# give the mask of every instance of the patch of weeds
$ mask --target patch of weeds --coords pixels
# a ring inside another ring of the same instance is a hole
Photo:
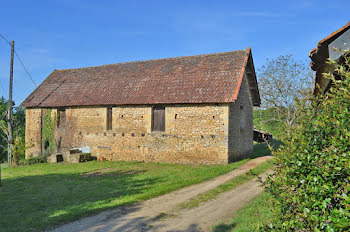
[[[213,232],[228,232],[232,231],[235,227],[236,225],[235,223],[232,223],[228,224],[220,224],[214,227],[212,231]]]
[[[153,218],[152,217],[152,221],[164,220],[168,218],[174,217],[177,215],[173,214],[169,214],[162,212],[160,214]]]

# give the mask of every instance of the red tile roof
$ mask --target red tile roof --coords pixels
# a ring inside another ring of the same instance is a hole
[[[41,84],[37,89],[33,91],[21,105],[25,107],[58,107],[81,106],[116,105],[151,104],[201,103],[221,103],[234,102],[237,98],[244,72],[249,69],[248,77],[254,105],[260,105],[260,100],[251,52],[250,48],[245,50],[203,55],[171,58],[123,63],[91,67],[53,71]]]

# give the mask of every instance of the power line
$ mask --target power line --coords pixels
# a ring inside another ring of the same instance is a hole
[[[11,45],[9,41],[0,33],[0,37],[4,40],[10,45]],[[4,94],[7,94],[7,92],[4,87],[1,81],[0,82],[1,87],[4,92]]]
[[[12,44],[0,33],[0,37],[1,37],[10,45]]]
[[[33,79],[28,70],[20,58],[16,51],[16,49],[14,52],[16,56],[20,62],[26,73],[34,85],[37,87],[37,86]],[[11,47],[11,44],[0,32],[0,37],[2,37]]]
[[[37,87],[37,86],[30,74],[22,61],[18,55],[16,51],[14,51],[14,52],[16,56],[20,62],[25,71],[31,80],[33,84]]]

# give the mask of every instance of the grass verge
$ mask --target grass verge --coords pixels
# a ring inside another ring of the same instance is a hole
[[[180,206],[177,206],[181,209],[189,209],[194,208],[198,206],[202,203],[214,199],[220,194],[224,192],[229,191],[244,183],[245,183],[253,179],[257,176],[265,172],[265,171],[273,166],[273,164],[267,161],[266,161],[251,170],[247,173],[238,176],[216,187],[189,200],[178,205]]]
[[[227,224],[222,223],[222,224],[217,225],[213,228],[212,232],[242,232],[251,231],[249,232],[259,231],[259,229],[263,223],[268,221],[272,216],[271,204],[269,200],[269,197],[267,193],[263,192],[263,193],[252,200],[249,204],[238,211],[235,218],[233,219],[231,223]]]
[[[0,231],[41,231],[62,224],[115,207],[136,202],[158,196],[192,184],[198,183],[228,172],[238,167],[249,160],[243,160],[229,165],[214,165],[210,166],[143,163],[139,162],[90,162],[75,164],[40,164],[10,168],[2,168],[2,181],[3,187],[0,188]]]

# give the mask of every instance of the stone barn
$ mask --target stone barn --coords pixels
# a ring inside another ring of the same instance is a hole
[[[202,164],[224,164],[247,157],[253,153],[253,106],[260,106],[260,99],[251,49],[212,54],[140,61],[73,69],[55,70],[45,79],[37,89],[30,94],[22,104],[26,109],[26,143],[29,148],[26,151],[26,158],[35,156],[65,154],[73,148],[86,147],[95,157],[110,160]]]

